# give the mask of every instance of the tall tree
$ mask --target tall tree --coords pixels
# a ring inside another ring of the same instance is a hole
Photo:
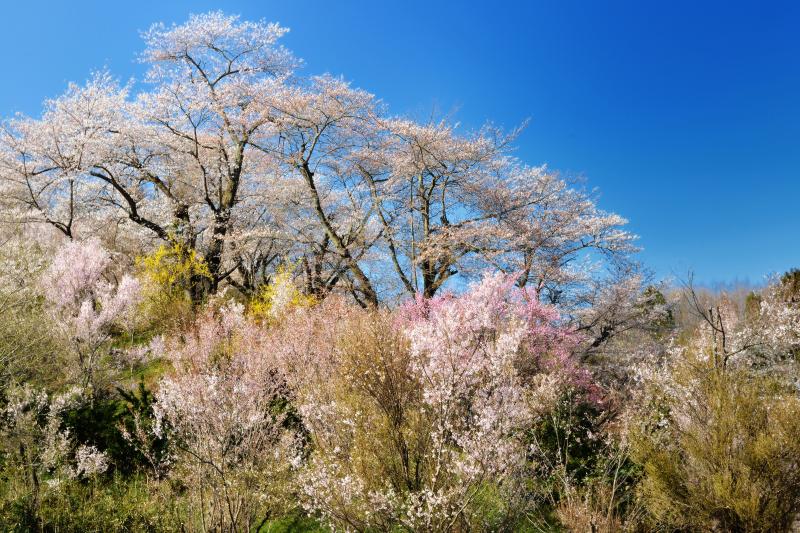
[[[404,117],[390,117],[374,96],[332,76],[304,77],[295,72],[298,61],[277,43],[287,30],[273,23],[245,21],[215,11],[167,28],[159,23],[144,34],[146,47],[141,59],[150,65],[144,88],[120,84],[107,72],[96,73],[84,86],[71,85],[63,96],[47,102],[41,119],[19,117],[5,122],[0,130],[0,196],[6,218],[50,225],[69,238],[113,233],[113,241],[135,251],[165,242],[205,262],[209,274],[194,277],[191,284],[196,300],[228,283],[248,295],[267,282],[280,263],[292,263],[306,291],[320,298],[337,289],[368,307],[391,295],[420,293],[429,299],[457,278],[470,278],[489,267],[517,273],[520,286],[532,285],[542,300],[574,309],[610,280],[608,271],[625,272],[634,237],[624,230],[625,219],[598,209],[595,199],[543,167],[530,167],[513,156],[511,146],[519,130],[506,134],[488,126],[470,135],[447,121],[419,123]]]

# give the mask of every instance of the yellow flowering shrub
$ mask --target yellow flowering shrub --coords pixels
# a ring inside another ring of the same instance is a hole
[[[153,323],[169,329],[173,327],[180,327],[190,322],[193,315],[193,304],[191,294],[192,284],[197,282],[198,278],[210,279],[211,275],[206,263],[195,251],[180,243],[174,243],[170,245],[163,245],[150,254],[138,258],[137,263],[145,288],[145,297],[142,304],[142,313]]]
[[[162,289],[171,290],[188,288],[192,279],[198,277],[211,277],[208,267],[204,260],[198,256],[197,252],[179,243],[175,243],[171,246],[162,245],[153,253],[139,258],[138,263],[146,279]]]
[[[310,306],[316,304],[316,299],[312,296],[302,293],[293,282],[292,276],[293,268],[280,266],[268,285],[264,285],[251,300],[248,307],[250,315],[257,319],[268,321],[275,321],[284,313],[293,308]]]

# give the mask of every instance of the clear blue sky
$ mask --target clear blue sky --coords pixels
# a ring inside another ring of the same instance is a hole
[[[427,116],[433,110],[453,112],[466,127],[476,127],[488,120],[510,128],[530,117],[530,125],[519,140],[519,155],[531,164],[546,164],[601,190],[601,206],[629,217],[631,229],[640,235],[644,262],[660,276],[681,275],[693,268],[699,281],[761,280],[765,274],[800,266],[800,2],[545,2],[333,1],[104,1],[27,1],[3,2],[0,29],[1,64],[0,116],[17,112],[38,114],[42,99],[60,94],[68,81],[84,81],[91,70],[107,66],[120,78],[141,77],[143,67],[133,60],[142,47],[138,34],[153,22],[183,22],[189,13],[219,9],[248,18],[277,21],[292,29],[284,43],[306,61],[305,72],[340,74],[383,99],[394,112]]]

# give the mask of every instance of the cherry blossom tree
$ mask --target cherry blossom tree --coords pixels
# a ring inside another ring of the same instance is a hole
[[[584,280],[592,279],[589,269],[569,269],[570,264],[592,252],[596,263],[600,256],[623,260],[633,249],[633,236],[621,229],[626,221],[619,216],[601,211],[592,197],[571,186],[544,167],[529,167],[511,155],[511,145],[520,130],[505,134],[495,128],[486,127],[471,136],[460,133],[458,127],[445,122],[421,124],[405,119],[380,120],[384,133],[381,142],[374,141],[361,152],[357,165],[374,198],[377,217],[384,229],[383,240],[394,270],[409,294],[420,292],[430,298],[454,275],[480,271],[488,266],[520,274],[520,286],[531,284],[554,304],[559,299],[553,295],[564,293],[584,275]]]
[[[107,73],[96,73],[85,86],[70,84],[65,94],[60,97],[46,101],[41,119],[37,120],[20,116],[4,123],[0,128],[0,167],[2,174],[2,195],[4,208],[12,220],[47,223],[71,239],[77,230],[76,226],[85,220],[92,208],[97,191],[85,180],[87,168],[100,160],[109,129],[114,129],[127,105],[126,99],[127,89],[119,87]]]
[[[262,135],[267,123],[264,116],[263,95],[290,72],[295,63],[290,54],[275,43],[286,30],[274,24],[238,22],[237,18],[212,13],[192,17],[185,25],[168,28],[156,24],[145,35],[146,49],[141,59],[152,64],[146,80],[155,86],[131,99],[127,87],[120,87],[106,72],[94,76],[84,88],[73,84],[65,95],[49,103],[42,120],[20,119],[5,125],[3,148],[4,183],[13,192],[9,197],[32,217],[49,223],[71,237],[80,214],[99,204],[125,217],[145,233],[166,241],[174,240],[201,250],[211,272],[210,291],[229,275],[232,268],[222,266],[233,227],[245,231],[250,217],[260,210],[244,201],[257,190],[254,172],[263,171],[261,160],[251,157],[250,142]]]
[[[312,78],[307,84],[286,88],[283,92],[274,94],[271,106],[274,112],[272,120],[279,134],[278,142],[259,147],[266,153],[271,153],[289,179],[300,181],[304,208],[313,222],[311,228],[312,238],[304,237],[315,244],[316,252],[328,246],[339,257],[343,271],[337,273],[337,279],[350,282],[349,287],[356,298],[374,306],[378,304],[378,295],[364,265],[365,255],[379,235],[374,226],[369,193],[352,161],[358,148],[370,142],[375,134],[375,126],[372,116],[375,104],[373,96],[363,91],[351,88],[346,82],[326,76]],[[301,234],[309,234],[300,225]]]
[[[399,294],[433,296],[456,277],[472,278],[489,266],[516,273],[521,285],[534,285],[540,297],[565,307],[586,292],[577,288],[603,282],[602,268],[625,261],[634,248],[621,217],[599,210],[594,199],[542,167],[531,167],[512,156],[512,143],[519,130],[506,134],[488,126],[471,135],[446,121],[421,124],[404,117],[391,117],[374,96],[332,76],[299,76],[295,71],[299,62],[278,43],[287,30],[276,24],[245,21],[213,11],[169,27],[157,24],[144,34],[145,49],[141,59],[150,65],[144,89],[119,84],[108,72],[97,73],[83,86],[72,84],[64,95],[46,102],[41,119],[18,117],[0,127],[0,189],[5,214],[15,220],[48,224],[68,237],[98,235],[131,252],[165,240],[201,257],[211,274],[192,279],[195,301],[229,283],[248,296],[268,280],[281,263],[299,264],[305,290],[319,299],[339,289],[369,307]]]
[[[458,135],[454,127],[444,122],[422,125],[406,119],[379,120],[383,131],[382,138],[366,145],[354,163],[372,196],[377,219],[383,230],[383,239],[393,269],[406,292],[412,296],[419,292],[430,299],[452,276],[458,274],[465,256],[486,250],[484,246],[496,233],[496,221],[499,209],[514,209],[508,204],[493,210],[482,202],[482,194],[503,190],[503,177],[494,171],[502,159],[502,147],[507,144],[511,136],[502,136],[496,131],[487,129],[472,137]]]

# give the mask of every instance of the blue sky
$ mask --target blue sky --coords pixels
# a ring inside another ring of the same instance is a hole
[[[134,61],[142,46],[138,33],[155,21],[183,22],[189,13],[219,9],[248,18],[274,20],[292,29],[283,42],[305,61],[305,72],[339,74],[382,98],[393,112],[425,117],[433,112],[453,113],[467,129],[489,121],[510,128],[529,118],[531,122],[517,143],[519,156],[532,164],[545,164],[601,190],[601,206],[629,218],[631,229],[641,236],[642,260],[660,276],[682,276],[691,268],[700,282],[743,280],[758,282],[769,273],[800,265],[800,2],[543,2],[345,1],[231,1],[39,2],[32,0],[2,4],[0,115],[39,114],[42,99],[60,94],[68,81],[84,81],[92,70],[105,66],[122,79],[141,77],[143,67]]]

